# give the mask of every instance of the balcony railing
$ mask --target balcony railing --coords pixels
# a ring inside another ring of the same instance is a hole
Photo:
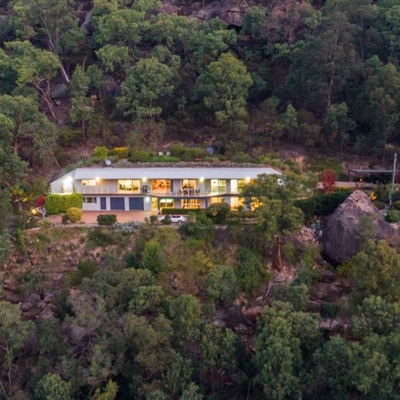
[[[117,190],[113,187],[101,186],[92,186],[88,187],[75,187],[75,193],[85,194],[89,194],[128,195],[150,195],[156,197],[202,197],[224,195],[228,193],[226,191],[222,192],[214,191],[207,191],[199,189],[179,189],[176,191],[165,191],[146,189],[144,188],[139,191],[137,190],[133,191],[121,190]]]

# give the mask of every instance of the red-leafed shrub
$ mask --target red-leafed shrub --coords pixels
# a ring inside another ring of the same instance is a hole
[[[336,172],[331,169],[327,169],[323,171],[322,171],[320,179],[321,186],[324,193],[328,193],[332,192],[335,186],[337,178],[336,177]]]

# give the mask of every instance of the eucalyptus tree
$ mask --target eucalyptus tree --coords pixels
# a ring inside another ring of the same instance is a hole
[[[0,63],[5,64],[16,73],[16,85],[22,93],[31,95],[30,88],[34,88],[47,108],[54,120],[55,119],[54,106],[51,97],[51,80],[56,77],[60,64],[58,57],[51,52],[34,47],[29,41],[14,41],[5,44],[5,51],[0,50]]]
[[[13,10],[12,21],[17,37],[23,40],[33,40],[44,43],[44,47],[51,52],[58,56],[60,61],[59,66],[64,79],[69,83],[69,76],[65,67],[62,62],[69,53],[77,53],[80,49],[80,45],[84,39],[83,31],[78,26],[78,19],[75,13],[75,2],[72,0],[13,0],[12,3]]]
[[[210,63],[202,74],[196,80],[195,96],[203,102],[206,107],[214,111],[216,118],[219,123],[224,123],[234,120],[243,120],[247,115],[246,105],[248,94],[248,90],[253,83],[251,76],[248,72],[246,66],[231,53],[224,53],[217,60]]]

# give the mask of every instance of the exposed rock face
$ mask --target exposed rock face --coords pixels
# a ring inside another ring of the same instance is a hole
[[[357,190],[352,193],[335,211],[327,220],[325,227],[323,231],[322,242],[326,255],[331,259],[340,263],[347,261],[360,251],[363,238],[366,234],[378,240],[398,236],[396,229],[384,220],[384,218],[377,208],[373,205],[369,198],[364,192]],[[360,221],[364,217],[370,217],[370,227],[363,227]],[[370,231],[365,233],[366,228]]]

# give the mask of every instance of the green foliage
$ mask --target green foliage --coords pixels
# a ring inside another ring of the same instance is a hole
[[[127,159],[129,150],[128,147],[116,147],[111,150],[109,154],[111,155],[109,156],[117,156],[119,160],[120,159]]]
[[[87,236],[88,242],[88,246],[93,247],[99,246],[103,247],[107,247],[107,246],[116,244],[117,240],[117,239],[116,235],[111,232],[110,230],[102,228],[98,227],[100,228],[96,228],[89,231]]]
[[[171,225],[172,223],[172,222],[171,218],[169,214],[168,213],[165,217],[165,218],[162,219],[161,222],[164,225]]]
[[[145,162],[149,161],[150,156],[150,152],[145,150],[134,150],[131,152],[131,156],[129,157],[129,161],[134,162]]]
[[[196,80],[196,96],[203,101],[205,106],[215,112],[216,119],[220,123],[225,123],[231,120],[240,120],[245,118],[247,114],[246,106],[248,91],[253,82],[250,75],[247,70],[246,66],[231,53],[221,54],[218,60],[210,63],[207,68]]]
[[[398,201],[394,201],[392,205],[394,209],[399,211],[400,209],[400,200],[396,200]]]
[[[239,288],[250,296],[253,292],[258,290],[262,283],[266,281],[269,275],[259,256],[253,251],[246,249],[244,249],[239,252],[239,262],[237,267],[236,272],[238,283]]]
[[[302,211],[293,204],[293,200],[300,191],[301,185],[297,177],[290,175],[279,177],[263,174],[258,176],[254,183],[245,184],[242,191],[242,195],[248,202],[256,199],[261,204],[256,210],[258,221],[257,228],[263,235],[266,240],[270,245],[276,240],[276,236],[291,232],[297,229],[303,224],[304,216]]]
[[[175,214],[179,215],[196,214],[196,215],[202,212],[202,210],[200,209],[191,209],[187,208],[183,209],[179,208],[163,208],[160,212],[164,215],[175,215]]]
[[[384,203],[377,201],[373,201],[372,203],[378,210],[382,210],[385,209],[386,206],[385,203]]]
[[[102,214],[97,216],[97,222],[99,225],[106,226],[110,226],[117,222],[117,216],[114,214]]]
[[[70,207],[65,214],[67,218],[71,223],[75,223],[81,220],[82,216],[82,210],[76,207]]]
[[[105,160],[107,157],[109,153],[109,149],[107,147],[103,146],[98,146],[93,149],[93,157],[97,160]]]
[[[11,244],[10,240],[9,235],[6,231],[2,230],[0,230],[0,267],[2,268],[5,263],[8,259],[9,255],[11,252]]]
[[[230,211],[230,205],[226,203],[214,203],[209,206],[206,210],[206,214],[208,218],[210,218],[213,222],[217,224],[221,224],[226,223],[227,217]]]
[[[267,13],[267,8],[260,6],[252,6],[247,9],[245,14],[243,18],[242,33],[251,35],[255,39],[259,39],[263,36],[264,32],[264,28],[263,28]]]
[[[35,385],[34,391],[35,399],[38,400],[58,399],[63,400],[72,400],[71,384],[64,381],[59,375],[48,373]]]
[[[95,273],[97,272],[98,268],[98,267],[97,263],[92,260],[88,259],[86,260],[80,261],[75,271],[71,271],[68,275],[68,279],[71,285],[74,286],[79,286],[84,278],[92,278]]]
[[[373,295],[382,297],[385,301],[394,302],[400,299],[397,287],[400,275],[400,258],[395,249],[391,248],[386,242],[379,242],[375,243],[370,240],[365,246],[363,251],[357,254],[350,262],[351,267],[349,273],[349,279],[354,288],[354,298],[356,302],[360,302],[364,298]]]
[[[346,198],[351,194],[351,191],[341,191],[337,192],[333,192],[328,194],[314,196],[308,199],[303,199],[294,201],[294,205],[302,210],[304,214],[306,222],[310,222],[314,217],[319,216],[326,216],[332,214],[339,205],[343,203]]]
[[[110,379],[107,383],[106,387],[102,390],[99,388],[97,388],[94,394],[91,398],[91,400],[116,400],[116,398],[118,391],[118,385]]]
[[[74,194],[66,195],[51,194],[46,196],[45,203],[46,213],[49,215],[57,214],[61,212],[67,212],[67,210],[71,208],[75,208],[82,209],[83,199],[81,194],[72,193]]]
[[[162,251],[162,247],[158,241],[154,239],[150,239],[145,245],[142,256],[142,267],[149,270],[156,275],[162,270],[164,263]]]
[[[238,292],[237,283],[237,279],[234,270],[231,266],[214,266],[210,271],[204,278],[204,284],[208,299],[215,304],[218,304],[222,306],[226,306],[232,303],[236,299]]]
[[[385,217],[385,221],[390,223],[394,223],[399,221],[399,217],[398,212],[397,212],[393,210],[388,210],[388,211]]]

